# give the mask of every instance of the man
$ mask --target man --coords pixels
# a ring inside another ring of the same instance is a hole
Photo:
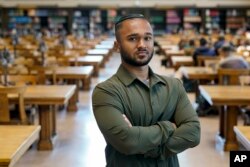
[[[139,14],[132,14],[120,18],[115,25],[116,45],[120,52],[122,62],[116,74],[103,83],[98,84],[94,90],[92,100],[94,114],[99,127],[105,138],[107,143],[105,152],[106,154],[107,167],[162,167],[178,167],[179,165],[177,157],[177,153],[181,152],[188,148],[198,145],[200,140],[200,126],[196,112],[193,109],[183,87],[181,82],[177,79],[165,77],[155,74],[148,65],[153,55],[154,50],[153,42],[154,44],[152,28],[144,16]]]
[[[223,34],[219,36],[217,41],[214,43],[214,47],[216,54],[216,55],[220,55],[219,52],[219,51],[222,46],[226,41],[224,35],[225,34]]]
[[[200,47],[196,48],[193,54],[193,56],[194,64],[196,65],[198,64],[197,60],[198,62],[198,58],[196,57],[201,56],[214,56],[216,55],[214,49],[210,48],[206,39],[205,38],[201,38],[199,41],[200,45]]]
[[[219,67],[222,68],[240,69],[245,69],[249,68],[249,64],[248,63],[243,57],[235,55],[234,50],[234,49],[230,43],[224,43],[221,48],[220,50],[222,59],[219,64]]]

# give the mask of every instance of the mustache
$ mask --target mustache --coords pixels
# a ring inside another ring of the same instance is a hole
[[[140,52],[138,51],[143,51],[147,52],[149,51],[145,48],[138,48],[137,51]]]

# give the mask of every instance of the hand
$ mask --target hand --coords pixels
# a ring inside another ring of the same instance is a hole
[[[177,127],[175,123],[174,123],[172,123],[172,124],[175,130]]]
[[[124,119],[130,128],[131,126],[132,128],[132,125],[130,121],[128,119],[124,113],[123,115]]]

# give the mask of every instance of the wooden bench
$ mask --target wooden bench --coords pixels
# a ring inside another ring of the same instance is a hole
[[[23,126],[17,125],[19,126],[9,125],[0,125],[0,167],[11,167],[15,165],[15,164],[28,149],[38,138],[41,127],[39,125],[33,126]]]

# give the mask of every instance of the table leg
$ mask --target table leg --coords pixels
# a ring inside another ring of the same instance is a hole
[[[225,136],[225,110],[224,106],[221,106],[219,109],[219,134],[223,139]]]
[[[94,65],[94,71],[93,75],[94,77],[98,77],[99,75],[99,65],[100,64],[96,63]]]
[[[56,134],[56,113],[58,109],[56,105],[52,105],[51,107],[52,117],[52,136],[54,137]]]
[[[91,78],[91,76],[87,76],[82,80],[83,86],[83,90],[90,90]]]
[[[225,111],[225,118],[226,123],[225,134],[225,138],[226,140],[224,149],[225,151],[238,150],[238,144],[236,138],[236,136],[233,129],[234,126],[237,125],[238,109],[237,107],[233,106],[228,106],[227,111],[226,113]]]
[[[68,84],[76,85],[76,87],[75,94],[74,94],[77,99],[78,102],[79,100],[79,96],[80,84],[78,79],[68,79]]]
[[[78,91],[76,90],[72,96],[69,100],[67,108],[67,111],[74,112],[76,112],[78,109],[77,104],[78,98],[77,93],[78,95]],[[77,89],[79,88],[75,88]]]
[[[48,105],[43,105],[39,106],[39,123],[41,126],[40,137],[38,143],[38,150],[51,150],[53,149],[52,136],[52,112],[50,110],[50,106]]]

